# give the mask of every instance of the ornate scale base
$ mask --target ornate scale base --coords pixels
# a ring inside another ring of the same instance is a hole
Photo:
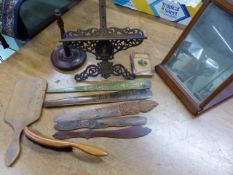
[[[124,66],[120,64],[115,64],[114,66],[113,62],[106,61],[102,61],[96,65],[89,65],[86,69],[86,70],[79,74],[75,75],[75,79],[76,81],[80,81],[88,79],[88,77],[96,77],[99,75],[104,78],[106,79],[110,77],[111,75],[118,76],[122,76],[126,79],[131,80],[135,79],[135,76],[128,71]]]
[[[102,61],[96,65],[90,65],[81,73],[75,75],[75,79],[78,81],[86,80],[89,77],[96,77],[99,75],[106,79],[112,75],[117,76],[122,76],[126,79],[130,80],[135,79],[135,76],[128,71],[123,65],[119,64],[114,65],[110,60],[114,59],[114,55],[118,52],[133,47],[140,45],[146,37],[145,37],[143,32],[139,29],[122,28],[112,27],[108,28],[106,22],[106,0],[99,0],[100,24],[100,28],[90,28],[86,30],[79,29],[75,31],[71,31],[65,32],[64,28],[64,24],[60,16],[60,13],[56,13],[58,25],[60,29],[62,46],[54,50],[52,57],[52,61],[55,66],[61,69],[65,70],[74,69],[82,65],[85,60],[86,54],[83,52],[88,52],[94,54],[97,60]],[[80,53],[80,50],[85,51]]]
[[[63,45],[61,45],[59,46],[53,50],[51,57],[52,62],[55,67],[62,70],[73,70],[81,66],[85,63],[86,59],[86,52],[84,52],[79,49],[71,49],[69,50],[70,54],[70,56],[65,56],[67,55],[65,52]]]

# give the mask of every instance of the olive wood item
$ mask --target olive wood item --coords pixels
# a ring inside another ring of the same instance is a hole
[[[151,81],[149,80],[142,79],[138,79],[136,80],[117,81],[112,82],[100,83],[99,83],[91,85],[82,86],[74,87],[63,88],[57,89],[49,89],[48,88],[47,93],[59,93],[78,92],[86,92],[105,91],[118,91],[131,90],[146,89],[150,89],[151,87]]]
[[[28,138],[34,142],[40,145],[41,145],[53,148],[77,148],[84,152],[94,156],[102,157],[100,156],[107,156],[108,154],[103,150],[99,148],[87,145],[77,143],[62,141],[48,138],[43,136],[39,133],[32,130],[27,127],[24,130],[24,132],[27,138]]]
[[[47,108],[63,107],[70,106],[75,106],[91,104],[113,103],[117,102],[128,101],[139,100],[143,100],[148,99],[152,97],[152,93],[150,89],[145,89],[141,90],[134,90],[128,91],[116,92],[101,94],[87,96],[83,96],[68,98],[55,100],[45,101],[44,103],[44,107]]]
[[[145,136],[149,134],[152,130],[150,128],[139,126],[132,126],[132,127],[116,130],[112,130],[98,131],[89,129],[84,131],[75,131],[77,132],[71,131],[60,131],[54,134],[53,136],[54,138],[64,140],[62,139],[79,138],[84,138],[88,139],[92,138],[101,137],[113,138],[122,139],[133,139]]]
[[[135,101],[125,102],[113,105],[106,107],[98,108],[90,110],[81,111],[77,113],[67,114],[59,116],[58,115],[55,119],[55,122],[59,123],[68,122],[78,121],[83,120],[87,120],[105,118],[116,117],[130,115],[136,115],[140,113],[140,112],[144,113],[148,112],[152,110],[159,104],[154,101],[148,100],[144,100],[142,101]]]
[[[57,130],[64,131],[68,131],[72,130],[85,128],[94,129],[99,129],[111,127],[121,127],[132,126],[136,126],[145,125],[147,122],[147,118],[143,117],[135,116],[131,117],[120,117],[114,118],[98,119],[75,121],[61,122],[56,124],[55,127]]]
[[[33,79],[19,80],[16,84],[15,88],[9,103],[8,106],[7,110],[5,114],[5,120],[14,130],[14,135],[11,143],[9,146],[7,151],[5,155],[5,163],[7,166],[11,166],[17,158],[20,152],[20,137],[22,132],[24,128],[39,119],[41,112],[42,106],[44,99],[45,93],[47,86],[47,81],[42,79],[36,78]]]

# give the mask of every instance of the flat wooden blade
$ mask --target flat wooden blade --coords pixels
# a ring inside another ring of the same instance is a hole
[[[85,128],[95,129],[99,129],[111,127],[121,127],[132,126],[136,126],[145,125],[147,122],[147,118],[143,117],[135,116],[131,116],[129,117],[125,117],[109,118],[101,119],[87,120],[75,121],[61,122],[56,124],[55,127],[57,130],[66,131]]]
[[[101,94],[94,95],[88,96],[83,96],[68,98],[55,100],[45,101],[43,106],[46,108],[64,107],[69,106],[75,106],[93,104],[111,103],[127,101],[142,100],[148,99],[152,97],[152,91],[149,89],[143,89],[141,90],[121,91],[117,92]]]
[[[88,139],[98,137],[116,138],[119,139],[132,139],[142,137],[147,135],[152,131],[150,128],[139,126],[132,126],[132,127],[116,130],[100,130],[102,131],[93,130],[89,129],[84,131],[60,131],[54,134],[53,137],[57,139],[61,139],[79,138],[84,138]]]
[[[5,120],[14,130],[14,134],[13,139],[6,153],[5,158],[5,162],[7,166],[11,166],[18,156],[20,151],[20,144],[19,146],[21,132],[26,126],[34,122],[39,119],[41,112],[42,106],[44,99],[45,93],[47,86],[47,84],[46,80],[41,79],[37,78],[32,78],[34,79],[19,80],[16,84],[15,88],[9,103],[8,106],[5,116]]]
[[[144,100],[142,101],[134,101],[124,102],[106,107],[96,108],[91,110],[87,110],[69,114],[61,115],[60,115],[55,118],[55,122],[59,123],[66,122],[70,122],[80,120],[87,120],[105,118],[116,117],[130,115],[136,115],[140,113],[140,112],[145,113],[150,111],[154,109],[158,104],[157,102],[150,100]]]

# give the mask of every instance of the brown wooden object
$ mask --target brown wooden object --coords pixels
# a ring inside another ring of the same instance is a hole
[[[21,133],[25,127],[39,119],[41,112],[42,106],[44,99],[45,93],[47,86],[47,81],[40,79],[36,78],[34,79],[19,80],[16,84],[15,88],[9,103],[8,106],[5,116],[5,121],[14,129],[14,133],[13,138],[11,144],[10,144],[5,156],[5,162],[7,166],[11,166],[14,162],[18,156],[20,152],[20,139]]]
[[[132,116],[128,117],[123,117],[109,118],[101,119],[83,120],[70,121],[64,122],[60,122],[55,125],[55,128],[58,130],[64,131],[68,131],[72,130],[85,128],[94,129],[101,129],[111,127],[119,127],[138,126],[144,125],[147,123],[147,119],[146,117]]]
[[[154,101],[149,100],[145,100],[143,101],[136,101],[124,102],[119,104],[113,105],[106,107],[98,108],[90,110],[84,111],[80,111],[79,113],[75,113],[58,116],[57,116],[55,120],[57,123],[68,122],[76,121],[81,120],[87,120],[105,118],[116,117],[130,115],[135,115],[141,113],[139,112],[145,113],[151,111],[159,104]]]
[[[173,55],[177,55],[179,53],[174,53],[178,50],[177,49],[186,38],[193,28],[198,22],[201,18],[206,9],[211,5],[215,5],[221,9],[232,15],[233,15],[233,0],[207,0],[196,15],[192,20],[191,22],[184,31],[175,44],[169,52],[161,64],[155,67],[155,70],[165,82],[171,89],[179,98],[193,115],[198,115],[218,104],[233,96],[233,74],[228,78],[206,98],[202,101],[197,101],[194,97],[184,86],[182,82],[177,80],[177,79],[169,69],[166,65],[170,60]],[[221,34],[217,33],[220,35],[220,39],[224,40],[224,38],[222,38]],[[227,43],[228,47],[231,47],[228,45]]]
[[[132,127],[115,130],[92,130],[90,129],[82,131],[60,131],[54,134],[53,136],[58,139],[62,139],[79,138],[84,138],[88,139],[98,137],[114,138],[119,139],[133,139],[141,137],[148,135],[152,131],[150,128],[139,126],[132,126]]]
[[[86,52],[85,52],[80,49],[75,49],[69,48],[65,43],[60,45],[54,49],[51,56],[51,60],[54,66],[59,69],[64,70],[72,70],[77,68],[83,65],[86,60]],[[55,15],[57,19],[57,24],[59,28],[61,35],[61,40],[65,35],[64,23],[61,17],[61,13],[59,10],[55,10]]]
[[[43,107],[48,108],[64,107],[71,106],[76,106],[85,105],[96,104],[113,103],[126,101],[143,100],[149,99],[152,97],[152,93],[150,89],[142,89],[140,90],[135,90],[123,91],[107,93],[102,94],[98,94],[87,96],[81,96],[69,98],[54,100],[45,101]]]
[[[24,130],[26,137],[38,144],[49,147],[54,148],[77,148],[84,152],[94,156],[103,157],[101,156],[106,156],[109,154],[99,148],[87,145],[77,143],[62,141],[48,138],[44,136],[43,136],[39,133],[32,130],[27,127]]]

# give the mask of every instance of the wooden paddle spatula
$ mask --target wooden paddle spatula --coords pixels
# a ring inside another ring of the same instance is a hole
[[[47,88],[47,81],[42,79],[36,78],[32,78],[34,79],[19,80],[16,84],[15,88],[9,103],[8,106],[7,110],[5,114],[5,121],[14,129],[14,133],[12,141],[5,155],[5,162],[7,166],[11,166],[17,158],[20,152],[20,137],[22,132],[24,128],[39,119],[39,118],[41,114],[42,105],[44,100],[45,94],[45,92]]]

